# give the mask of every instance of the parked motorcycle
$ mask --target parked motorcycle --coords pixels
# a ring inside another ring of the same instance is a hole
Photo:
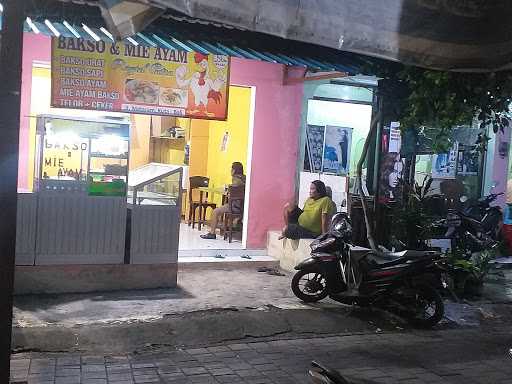
[[[409,250],[395,253],[370,251],[365,253],[350,253],[351,224],[347,214],[339,213],[333,217],[329,232],[316,239],[311,245],[311,257],[298,264],[295,268],[298,272],[293,277],[291,287],[294,294],[304,302],[315,302],[328,297],[343,304],[380,307],[392,311],[405,318],[414,325],[422,327],[431,327],[440,321],[444,313],[444,305],[442,299],[432,283],[432,276],[437,278],[442,271],[436,264],[441,261],[441,254],[434,251],[413,251]]]
[[[458,209],[450,209],[445,219],[440,221],[440,225],[446,227],[446,232],[444,237],[452,240],[452,248],[457,248],[463,251],[469,258],[472,253],[494,248],[498,245],[503,215],[500,208],[491,205],[502,193],[496,194],[492,193],[489,195],[480,199],[467,200],[464,196],[461,198],[462,206]]]

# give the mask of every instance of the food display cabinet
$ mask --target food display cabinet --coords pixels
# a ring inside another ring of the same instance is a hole
[[[125,262],[133,264],[177,263],[179,236],[179,228],[181,216],[181,206],[183,191],[183,167],[157,163],[150,163],[129,172],[128,183],[128,219],[127,232],[129,246]]]
[[[64,264],[112,264],[123,263],[125,251],[126,213],[126,195],[128,179],[129,123],[112,119],[96,120],[50,115],[41,115],[37,117],[34,174],[34,193],[21,195],[18,200],[20,205],[18,232],[22,242],[24,236],[32,242],[29,246],[20,246],[20,255],[16,257],[18,264],[33,265]],[[23,228],[34,228],[35,235],[29,233]]]

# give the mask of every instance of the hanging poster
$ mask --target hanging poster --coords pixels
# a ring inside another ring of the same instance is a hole
[[[310,161],[310,171],[318,173],[322,171],[322,165],[324,142],[324,138],[325,126],[309,125],[308,124],[306,132],[307,140],[307,144],[306,148],[308,152],[308,156]]]
[[[459,151],[458,168],[457,173],[462,176],[478,175],[479,167],[480,167],[479,160],[479,152],[475,150],[470,149],[466,149],[463,151]]]
[[[399,153],[391,152],[383,154],[380,167],[379,190],[379,203],[386,203],[392,201],[396,201],[401,199],[402,191],[402,184],[401,182],[404,165]]]
[[[456,175],[457,167],[458,144],[456,141],[448,153],[434,154],[432,162],[432,178],[437,179],[455,179]]]
[[[352,136],[352,128],[333,126],[326,126],[325,131],[325,138],[323,160],[323,166],[322,171],[326,173],[331,173],[337,175],[349,175],[351,142]]]
[[[227,116],[229,73],[230,61],[228,56],[181,51],[160,47],[151,47],[120,42],[108,43],[101,40],[95,41],[60,36],[52,39],[52,92],[51,107],[98,110],[144,114],[182,116],[204,119],[226,120]]]
[[[398,122],[392,122],[390,123],[389,134],[389,145],[388,152],[399,153],[400,153],[401,149],[402,139],[400,128],[400,123]]]

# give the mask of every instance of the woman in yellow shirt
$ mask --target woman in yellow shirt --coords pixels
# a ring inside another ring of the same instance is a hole
[[[295,204],[288,204],[285,206],[284,215],[285,226],[283,230],[281,238],[299,239],[302,238],[314,238],[328,231],[331,216],[335,213],[334,205],[327,193],[325,184],[319,180],[311,182],[309,195],[311,196],[306,200],[302,210]]]

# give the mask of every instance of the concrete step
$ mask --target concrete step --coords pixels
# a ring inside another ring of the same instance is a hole
[[[255,269],[260,267],[279,268],[279,261],[272,257],[268,256],[248,256],[251,259],[240,257],[242,256],[246,256],[246,253],[240,254],[240,250],[237,256],[231,256],[215,257],[213,256],[179,257],[178,262],[178,270],[190,270],[208,268],[224,269],[225,268],[253,268]]]
[[[185,258],[194,257],[214,257],[218,256],[229,257],[237,257],[244,256],[257,257],[255,256],[261,257],[268,256],[267,249],[195,249],[191,250],[178,250],[178,259],[181,260]]]

